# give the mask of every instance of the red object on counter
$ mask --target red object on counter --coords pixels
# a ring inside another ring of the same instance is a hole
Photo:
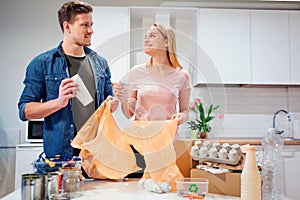
[[[193,194],[187,194],[187,198],[190,200],[198,199],[202,199],[205,198],[201,195]]]

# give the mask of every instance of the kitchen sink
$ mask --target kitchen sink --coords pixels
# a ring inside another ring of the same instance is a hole
[[[285,141],[295,141],[293,140],[298,141],[300,140],[300,139],[296,139],[292,137],[280,137]]]

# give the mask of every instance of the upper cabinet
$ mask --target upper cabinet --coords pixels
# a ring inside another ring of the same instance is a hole
[[[251,40],[252,74],[252,84],[290,84],[290,60],[289,37],[289,22],[288,11],[260,10],[251,10]]]
[[[290,35],[290,48],[291,76],[291,84],[300,84],[300,55],[299,57],[300,49],[300,12],[298,11],[290,11],[289,14]]]
[[[129,55],[130,27],[129,8],[123,7],[99,7],[95,6],[97,7],[93,7],[93,19],[94,23],[93,25],[94,33],[92,39],[92,48],[98,53],[106,59],[110,67],[111,73],[111,79],[113,82],[118,81],[129,71]]]
[[[198,18],[198,41],[199,45],[198,54],[198,61],[200,77],[198,79],[199,83],[211,83],[234,84],[249,84],[251,81],[251,69],[250,46],[250,14],[249,10],[227,9],[199,9]]]
[[[164,24],[172,27],[175,31],[177,46],[177,54],[180,62],[190,73],[193,85],[202,84],[268,84],[279,85],[300,84],[300,55],[300,15],[300,11],[276,10],[231,9],[185,8],[151,7],[94,7],[94,31],[92,47],[101,55],[107,59],[112,73],[112,81],[121,81],[133,65],[147,62],[149,56],[144,53],[144,38],[147,30],[155,23]]]
[[[300,85],[300,58],[298,55],[300,51],[300,11],[274,10],[258,10],[236,9],[198,9],[198,41],[199,47],[197,51],[198,65],[199,67],[196,79],[197,83],[218,84],[239,84],[294,85]]]

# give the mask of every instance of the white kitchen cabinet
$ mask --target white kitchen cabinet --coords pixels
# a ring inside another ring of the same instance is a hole
[[[107,61],[111,71],[111,78],[112,82],[118,81],[128,73],[129,67],[129,57],[130,29],[130,25],[129,8],[125,7],[101,7],[95,6],[93,13],[93,19],[94,23],[93,26],[94,33],[92,37],[92,48],[100,55],[104,57]]]
[[[289,26],[288,11],[276,10],[250,10],[251,18],[251,39],[252,83],[255,84],[290,84],[290,61],[289,38]]]
[[[15,171],[16,151],[16,147],[19,143],[21,140],[21,130],[17,129],[5,129],[3,126],[0,130],[0,184],[0,199],[13,191],[15,182],[14,181]]]
[[[285,175],[284,179],[285,183],[286,196],[291,200],[298,200],[300,196],[299,183],[299,175],[298,175],[300,159],[300,146],[298,145],[285,145],[284,150],[282,154],[284,158],[284,169]]]
[[[300,58],[299,54],[300,50],[300,12],[298,11],[289,11],[289,15],[290,39],[290,49],[291,69],[291,84],[300,84]]]
[[[17,189],[21,187],[21,180],[22,174],[29,173],[33,173],[34,171],[33,165],[31,163],[35,160],[36,160],[39,154],[43,152],[43,143],[33,143],[31,144],[25,144],[17,145],[16,148],[16,157],[15,176],[15,189]]]
[[[284,161],[283,169],[284,173],[284,179],[283,177],[284,185],[284,192],[286,196],[289,200],[298,200],[300,196],[299,185],[298,171],[300,160],[300,145],[284,145],[284,151],[283,149],[282,154]],[[260,145],[256,147],[259,153],[260,151],[260,155],[262,155],[262,146]]]
[[[200,53],[202,52],[198,59],[200,73],[202,74],[203,80],[199,80],[199,82],[206,83],[237,84],[246,84],[250,83],[251,79],[250,42],[250,10],[228,9],[199,9],[198,16],[198,42],[200,46]]]

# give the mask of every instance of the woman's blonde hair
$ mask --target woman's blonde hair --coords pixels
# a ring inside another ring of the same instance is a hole
[[[176,39],[174,31],[171,27],[168,27],[164,25],[157,24],[153,24],[154,28],[155,26],[161,34],[165,39],[167,39],[168,46],[167,47],[167,55],[168,59],[171,64],[172,67],[181,69],[183,68],[180,64],[177,57],[176,50]],[[153,65],[152,64],[153,62],[152,57],[151,57],[147,64]]]

